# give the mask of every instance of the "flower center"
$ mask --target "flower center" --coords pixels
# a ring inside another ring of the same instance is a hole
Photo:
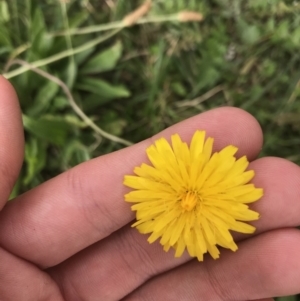
[[[181,207],[186,211],[190,211],[196,206],[198,199],[197,193],[189,191],[185,194],[184,194],[181,200]]]

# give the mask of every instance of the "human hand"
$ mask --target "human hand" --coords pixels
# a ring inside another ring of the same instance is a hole
[[[0,174],[0,203],[4,206],[0,214],[0,301],[38,301],[121,300],[125,301],[220,300],[256,300],[273,296],[293,294],[300,292],[300,261],[297,256],[300,245],[300,233],[294,227],[300,223],[300,208],[299,195],[300,168],[294,164],[280,158],[264,158],[256,160],[262,144],[262,132],[256,120],[246,112],[235,108],[220,108],[202,114],[171,127],[154,137],[168,137],[177,132],[188,142],[196,129],[205,129],[208,135],[215,138],[215,151],[231,143],[239,148],[238,156],[246,155],[252,162],[250,168],[256,172],[253,184],[264,189],[264,197],[251,207],[262,215],[259,220],[253,223],[258,228],[253,236],[234,235],[240,249],[235,253],[222,249],[220,259],[214,260],[208,257],[201,264],[185,254],[180,258],[174,258],[173,250],[166,254],[158,243],[148,244],[146,237],[129,226],[134,217],[128,203],[124,202],[124,194],[129,190],[122,185],[124,174],[131,174],[134,167],[146,161],[145,149],[154,141],[149,139],[129,148],[83,163],[7,203],[8,197],[19,172],[23,158],[23,131],[17,98],[10,84],[0,77],[0,98],[1,102],[0,117]]]

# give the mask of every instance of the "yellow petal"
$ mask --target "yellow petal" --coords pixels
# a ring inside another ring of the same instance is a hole
[[[260,199],[263,195],[263,189],[256,188],[251,192],[241,195],[236,198],[236,200],[241,202],[244,203],[249,203],[254,202]]]
[[[185,245],[183,237],[181,237],[183,236],[179,237],[178,241],[175,247],[176,251],[175,253],[175,257],[181,257],[185,249],[186,245]]]
[[[214,140],[213,138],[209,138],[205,141],[204,145],[203,152],[205,160],[204,160],[206,164],[208,162],[211,157],[212,153],[213,144]]]
[[[254,233],[256,229],[254,226],[241,222],[236,221],[230,229],[241,233],[250,234]]]
[[[197,159],[202,153],[204,145],[205,137],[205,131],[196,131],[193,136],[190,145],[190,155],[193,160]]]

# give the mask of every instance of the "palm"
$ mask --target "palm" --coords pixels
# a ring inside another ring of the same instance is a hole
[[[250,167],[256,171],[255,184],[265,190],[265,197],[252,207],[261,214],[261,219],[255,223],[257,230],[253,237],[237,235],[235,240],[240,241],[237,253],[222,249],[221,259],[215,261],[207,257],[203,263],[192,261],[186,254],[179,259],[174,258],[172,251],[165,253],[158,244],[149,245],[144,237],[128,225],[134,217],[129,207],[122,199],[127,190],[122,184],[124,174],[130,174],[134,166],[138,165],[146,159],[144,149],[151,141],[144,141],[130,148],[84,163],[30,191],[4,206],[0,214],[0,280],[0,300],[53,300],[57,301],[64,300],[190,300],[251,300],[300,292],[299,282],[300,262],[297,258],[300,245],[300,236],[297,230],[287,228],[299,225],[298,203],[300,172],[297,166],[284,160],[276,158],[265,158],[253,161]],[[262,141],[261,131],[256,121],[245,112],[232,108],[223,108],[208,112],[167,129],[161,134],[167,137],[176,131],[188,140],[196,129],[203,128],[216,139],[216,150],[231,143],[239,147],[239,155],[247,155],[250,160],[254,160],[260,150]],[[1,127],[1,149],[0,156],[2,179],[0,184],[2,206],[6,202],[23,160],[23,141],[21,120],[16,97],[12,89],[4,79],[0,79],[1,103],[0,117]]]

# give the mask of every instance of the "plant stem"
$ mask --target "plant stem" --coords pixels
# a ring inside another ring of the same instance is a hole
[[[86,27],[82,28],[76,28],[65,31],[57,32],[50,34],[52,36],[76,35],[88,34],[96,32],[100,32],[115,29],[121,29],[127,26],[125,25],[123,21],[115,21],[117,22],[112,22],[108,24],[104,24],[93,26]],[[172,14],[174,15],[160,16],[155,16],[142,18],[137,21],[136,24],[157,23],[170,22],[175,21],[179,21],[178,16],[178,14]]]
[[[75,48],[66,50],[49,57],[41,60],[30,63],[32,67],[36,68],[47,65],[54,62],[59,60],[76,54],[84,51],[95,46],[100,43],[110,38],[115,35],[120,31],[122,30],[122,28],[118,28],[107,34],[107,35],[96,38],[86,43],[85,44]],[[8,79],[12,78],[23,73],[31,69],[33,69],[26,65],[23,65],[23,66],[10,72],[4,73],[3,76]]]

